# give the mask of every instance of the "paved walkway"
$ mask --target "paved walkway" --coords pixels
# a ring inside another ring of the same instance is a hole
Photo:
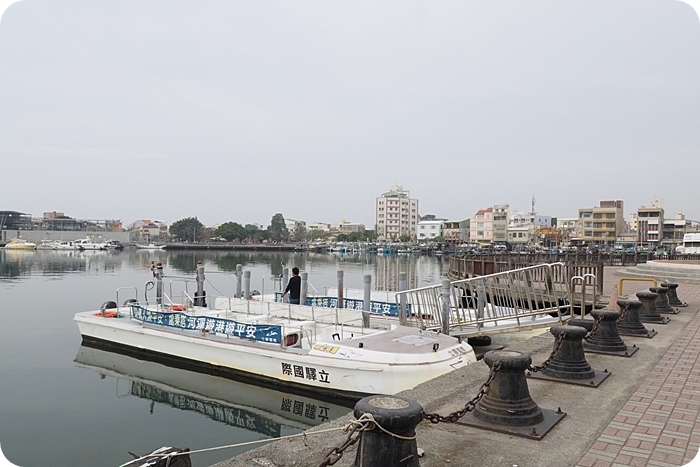
[[[698,454],[700,437],[700,316],[690,322],[675,344],[671,346],[646,379],[630,397],[627,402],[577,464],[586,467],[636,466],[683,466],[694,460],[691,465],[700,465]],[[677,290],[679,299],[690,304],[687,309],[700,307],[700,285],[681,284]],[[621,277],[614,274],[614,270],[606,268],[604,284],[604,293],[608,294]],[[626,295],[646,288],[650,284],[632,283],[623,289]]]

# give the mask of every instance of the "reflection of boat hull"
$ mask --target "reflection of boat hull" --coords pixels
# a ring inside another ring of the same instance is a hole
[[[152,361],[145,361],[119,354],[82,345],[75,359],[77,365],[95,370],[102,374],[131,380],[130,395],[173,406],[182,410],[198,412],[216,421],[278,438],[285,426],[302,430],[345,415],[352,409],[349,403],[345,406],[321,400],[264,388],[228,379],[196,375],[184,370],[171,368]]]

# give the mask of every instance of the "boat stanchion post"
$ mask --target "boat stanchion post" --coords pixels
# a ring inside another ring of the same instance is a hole
[[[235,297],[237,298],[241,298],[242,296],[242,265],[237,263],[235,272],[236,278],[236,293]]]
[[[344,308],[344,270],[338,270],[337,273],[337,308],[342,309]]]
[[[525,372],[530,366],[532,359],[528,353],[509,350],[496,350],[485,353],[483,360],[493,370],[497,364],[498,368],[486,392],[476,405],[473,411],[466,413],[461,420],[454,423],[515,435],[527,438],[540,440],[567,414],[559,410],[541,409],[533,400],[530,395]]]
[[[664,282],[659,285],[669,288],[668,296],[669,300],[669,304],[672,306],[682,307],[686,307],[687,303],[682,302],[679,298],[677,294],[677,289],[680,284],[668,282]]]
[[[661,316],[656,309],[656,299],[658,294],[650,290],[651,291],[641,291],[636,293],[636,297],[642,302],[642,306],[640,310],[640,320],[644,323],[667,324],[670,320],[670,318],[665,316]]]
[[[669,302],[669,296],[668,298],[669,289],[668,287],[660,286],[658,287],[651,287],[649,290],[658,294],[655,303],[657,312],[661,314],[677,314],[679,311],[672,308]]]
[[[370,323],[371,297],[371,275],[368,274],[363,276],[363,282],[364,286],[363,295],[363,309],[362,318],[364,327],[370,327]]]
[[[366,397],[357,402],[354,409],[354,415],[360,422],[364,421],[366,424],[361,433],[353,467],[395,466],[410,467],[420,467],[415,428],[423,420],[423,409],[416,401],[397,396],[375,395]]]
[[[578,326],[564,325],[557,325],[550,328],[550,332],[555,338],[553,352],[548,361],[540,367],[530,368],[526,375],[531,378],[567,383],[591,387],[598,387],[611,373],[607,371],[594,370],[586,360],[583,345],[583,340],[587,333],[586,328]]]
[[[282,278],[282,284],[281,289],[283,293],[289,281],[289,268],[287,267],[283,267]],[[283,297],[282,300],[283,303],[288,303],[289,301],[288,297]]]
[[[164,275],[163,266],[162,262],[158,261],[155,265],[154,277],[156,284],[156,300],[157,304],[162,305],[163,301],[163,279]]]
[[[642,306],[642,302],[638,300],[626,300],[622,299],[617,301],[617,303],[624,314],[617,324],[619,334],[640,337],[652,338],[658,333],[654,330],[648,330],[641,321],[640,316],[640,310]]]
[[[200,259],[197,264],[196,275],[197,292],[196,293],[194,303],[195,306],[206,306],[205,302],[204,283],[205,280],[204,267]]]
[[[620,336],[617,327],[617,322],[622,312],[610,310],[592,310],[590,314],[595,319],[596,323],[593,329],[583,345],[585,351],[617,356],[630,357],[638,350],[638,347],[626,345]]]
[[[244,289],[243,290],[244,295],[242,296],[247,300],[251,299],[250,298],[250,292],[251,274],[251,270],[247,270],[243,272],[244,281],[243,282]]]
[[[449,280],[443,280],[440,294],[441,300],[441,319],[442,323],[441,330],[444,335],[449,335],[450,328],[449,330],[451,310],[450,303],[450,292],[451,284]]]
[[[302,271],[300,274],[301,279],[300,292],[300,299],[299,303],[303,305],[307,305],[308,285],[308,272]]]

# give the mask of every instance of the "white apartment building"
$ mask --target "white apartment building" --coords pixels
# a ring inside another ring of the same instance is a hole
[[[416,227],[416,239],[419,241],[428,241],[436,238],[442,236],[442,232],[443,224],[447,219],[441,219],[431,215],[432,216],[426,216],[419,221]]]
[[[376,222],[375,229],[379,240],[397,240],[402,236],[407,235],[415,239],[418,217],[418,199],[411,199],[409,191],[404,190],[402,186],[392,186],[391,190],[376,198],[376,211],[375,216]]]

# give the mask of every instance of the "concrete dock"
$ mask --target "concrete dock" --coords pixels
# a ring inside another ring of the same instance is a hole
[[[540,441],[453,423],[433,424],[425,420],[417,426],[417,446],[425,453],[420,459],[421,467],[468,466],[558,466],[665,466],[700,465],[698,450],[700,443],[700,331],[700,284],[678,282],[678,298],[689,304],[664,325],[644,324],[659,333],[652,338],[622,336],[625,343],[640,348],[630,358],[586,352],[586,359],[595,370],[607,370],[612,374],[597,388],[581,386],[528,378],[528,387],[533,400],[543,409],[562,410],[567,415]],[[348,435],[340,429],[355,418],[351,414],[310,429],[304,436],[276,441],[218,464],[214,467],[268,467],[319,466],[332,449],[343,444]],[[490,373],[486,363],[479,362],[400,394],[419,403],[426,413],[445,415],[461,409],[476,395]],[[546,329],[536,333],[494,335],[494,344],[501,344],[512,350],[528,352],[535,366],[544,362],[552,351],[554,338]],[[617,268],[605,267],[604,293],[609,294],[622,276],[616,275]],[[635,299],[634,293],[649,287],[651,283],[625,282],[623,293]],[[351,466],[355,459],[355,445],[348,448],[335,466]],[[193,466],[197,459],[193,453]]]

